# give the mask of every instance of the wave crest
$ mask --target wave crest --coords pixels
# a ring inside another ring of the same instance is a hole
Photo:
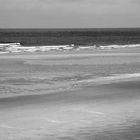
[[[11,53],[26,52],[32,52],[30,53],[37,52],[45,52],[54,50],[56,51],[69,50],[73,50],[73,49],[77,50],[88,49],[97,49],[95,48],[104,49],[110,49],[125,48],[140,47],[140,44],[136,44],[120,45],[114,45],[98,46],[95,45],[91,46],[83,46],[71,44],[72,45],[62,45],[46,46],[23,46],[19,43],[1,43],[0,46],[0,51],[1,55],[3,53]]]

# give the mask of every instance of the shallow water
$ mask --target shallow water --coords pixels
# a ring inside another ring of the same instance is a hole
[[[3,96],[11,94],[11,95],[26,94],[37,94],[47,92],[51,92],[56,90],[69,89],[76,88],[77,84],[83,81],[93,81],[98,78],[112,76],[118,74],[131,74],[140,72],[140,55],[124,55],[120,56],[119,54],[115,56],[92,56],[87,54],[86,56],[72,57],[64,58],[62,57],[55,59],[55,54],[54,57],[49,58],[43,54],[44,59],[41,55],[36,54],[37,57],[34,59],[28,55],[27,57],[11,59],[7,57],[7,58],[0,60],[0,95]]]
[[[59,58],[49,58],[45,55],[35,54],[36,59],[32,59],[32,56],[24,57],[8,58],[9,57],[0,60],[0,132],[0,139],[5,140],[81,140],[133,140],[140,139],[140,86],[140,55],[131,55],[101,56],[103,55],[93,56],[71,57],[63,59],[63,57]],[[8,98],[1,98],[3,97],[7,97],[15,95],[16,97]]]

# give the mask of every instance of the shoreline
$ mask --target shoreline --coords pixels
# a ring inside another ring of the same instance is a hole
[[[63,137],[77,139],[81,136],[86,139],[90,137],[100,137],[98,138],[106,137],[112,139],[111,135],[116,135],[121,136],[123,140],[130,140],[135,137],[139,136],[139,131],[135,128],[139,127],[139,123],[135,124],[139,119],[140,116],[139,109],[140,98],[139,91],[140,90],[139,81],[127,81],[123,82],[117,83],[112,83],[104,85],[95,86],[91,86],[75,91],[60,92],[52,94],[46,95],[39,95],[24,97],[19,97],[11,99],[5,99],[2,103],[0,98],[0,109],[1,107],[0,116],[0,129],[1,133],[0,138],[9,140],[9,134],[14,137],[14,140],[24,139],[28,139],[33,140],[36,138],[37,140],[42,139],[49,139],[54,140],[63,139]],[[132,127],[135,134],[138,133],[137,135],[131,135]],[[129,136],[130,138],[126,137],[125,135]]]
[[[46,93],[38,94],[19,95],[3,97],[0,97],[0,105],[5,104],[7,104],[11,102],[12,104],[12,101],[15,105],[15,101],[20,102],[18,103],[23,104],[19,101],[21,101],[26,104],[26,100],[29,104],[30,102],[30,100],[35,102],[36,103],[35,99],[36,100],[40,100],[43,99],[48,96],[49,98],[53,98],[53,97],[57,99],[57,98],[60,99],[66,96],[73,95],[78,92],[78,93],[85,90],[89,88],[93,88],[93,92],[94,90],[94,88],[99,90],[100,88],[105,87],[110,87],[114,85],[114,86],[117,85],[126,85],[130,83],[130,86],[135,85],[136,83],[136,87],[139,86],[140,79],[138,78],[127,78],[125,79],[121,79],[113,81],[114,80],[112,80],[108,82],[108,81],[101,83],[97,84],[91,83],[89,83],[84,86],[82,86],[79,88],[70,89],[66,90],[54,91]],[[48,98],[47,100],[50,102],[51,102]],[[131,88],[129,87],[128,87],[129,90]],[[131,84],[132,82],[132,85]]]
[[[52,94],[53,96],[53,94],[57,94],[58,92],[58,94],[62,92],[62,93],[67,92],[74,92],[78,90],[81,90],[85,88],[90,86],[97,87],[105,85],[115,84],[125,82],[131,82],[135,81],[139,82],[140,80],[140,73],[133,73],[135,74],[131,73],[133,74],[122,74],[114,76],[113,75],[111,76],[95,78],[95,79],[82,80],[76,83],[71,84],[69,85],[70,87],[65,89],[64,87],[64,89],[60,87],[57,89],[49,91],[46,91],[46,93],[34,94],[23,94],[17,95],[19,94],[15,95],[14,94],[4,95],[0,95],[0,101],[8,99],[20,98],[24,97],[22,98],[27,98],[31,96],[31,97],[36,96],[43,96],[48,95],[48,96]]]

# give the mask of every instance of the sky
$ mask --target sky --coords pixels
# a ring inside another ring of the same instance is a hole
[[[109,28],[130,27],[140,27],[140,0],[0,0],[0,28]]]

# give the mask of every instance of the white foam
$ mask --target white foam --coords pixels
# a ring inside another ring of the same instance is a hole
[[[140,47],[140,44],[128,44],[126,45],[108,45],[100,46],[101,49],[109,49],[116,48],[114,49],[121,48],[127,48]]]
[[[36,51],[42,52],[54,50],[69,50],[73,49],[74,46],[72,45],[63,45],[49,46],[28,46],[24,47],[26,46],[21,46],[20,43],[7,43],[3,44],[4,43],[0,44],[1,53],[2,52],[7,52],[11,53],[22,52],[38,52]]]
[[[17,46],[20,46],[20,43],[0,43],[0,47],[9,46],[15,46],[13,45]]]
[[[113,80],[117,79],[121,79],[134,78],[140,77],[140,73],[134,73],[130,74],[117,74],[113,76],[105,77],[104,78],[104,79]]]
[[[111,76],[105,77],[101,77],[92,79],[84,80],[79,81],[78,84],[89,83],[99,83],[106,82],[104,83],[109,82],[111,82],[119,80],[125,80],[131,78],[140,78],[140,73],[134,73],[130,74],[116,74]]]
[[[19,43],[0,43],[0,52],[14,53],[21,52],[21,53],[24,52],[31,52],[29,53],[38,52],[43,52],[55,50],[59,51],[66,50],[70,50],[74,49],[79,50],[87,49],[96,48],[96,45],[92,46],[79,46],[81,45],[77,46],[77,45],[75,46],[74,44],[68,45],[61,45],[45,46],[21,46],[21,44]],[[125,44],[127,45],[109,45],[99,46],[100,49],[109,49],[116,48],[114,49],[121,48],[125,48],[140,47],[140,44],[127,44],[129,45]]]

